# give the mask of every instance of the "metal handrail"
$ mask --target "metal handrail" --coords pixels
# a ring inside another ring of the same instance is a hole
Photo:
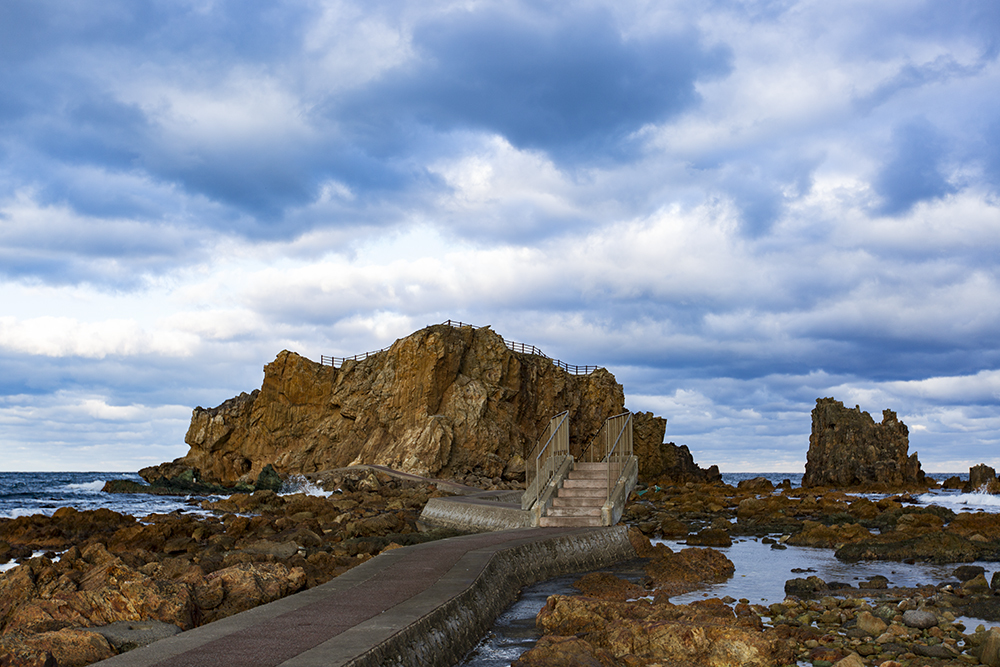
[[[501,339],[510,350],[516,353],[528,354],[541,357],[549,360],[556,366],[572,374],[579,375],[590,374],[600,367],[587,365],[584,366],[572,365],[556,359],[552,359],[546,355],[537,346],[506,340],[501,335]],[[320,364],[339,367],[348,361],[356,361],[366,359],[391,348],[387,347],[380,350],[367,352],[349,357],[340,357],[321,355]],[[482,327],[449,319],[440,324],[457,328],[468,327],[477,329]]]
[[[555,473],[555,464],[559,456],[569,456],[569,446],[568,411],[563,411],[550,419],[549,423],[531,454],[526,467],[526,492],[530,491],[534,485],[535,490],[533,504],[538,502],[543,487]]]
[[[612,493],[619,479],[624,472],[625,465],[633,454],[633,445],[631,417],[631,413],[627,411],[607,418],[598,433],[587,447],[581,454],[580,460],[584,462],[607,462],[607,489],[606,500],[610,501]]]

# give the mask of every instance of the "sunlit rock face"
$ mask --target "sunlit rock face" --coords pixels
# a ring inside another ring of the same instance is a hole
[[[872,486],[903,487],[924,484],[925,478],[916,454],[908,455],[908,430],[892,410],[884,410],[882,423],[875,423],[871,416],[857,407],[853,409],[844,408],[843,403],[832,398],[819,398],[812,414],[812,430],[802,486],[868,487]]]
[[[518,467],[519,457],[527,458],[552,415],[569,410],[571,449],[578,453],[598,431],[605,418],[624,411],[624,388],[603,368],[586,375],[572,375],[541,356],[512,352],[498,334],[487,328],[434,325],[395,342],[391,348],[362,360],[345,362],[340,368],[322,365],[287,350],[265,367],[262,387],[210,409],[195,408],[185,441],[190,447],[188,454],[175,462],[144,470],[144,478],[187,467],[195,469],[201,481],[221,483],[252,482],[269,462],[281,473],[308,473],[355,464],[378,464],[417,474],[442,477],[471,472],[493,478]]]

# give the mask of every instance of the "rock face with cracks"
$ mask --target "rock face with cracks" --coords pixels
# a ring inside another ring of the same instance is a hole
[[[877,485],[894,488],[924,484],[925,478],[916,454],[908,455],[908,430],[892,410],[883,410],[883,422],[876,424],[869,414],[857,408],[849,409],[833,398],[820,398],[812,413],[812,430],[802,486],[807,487],[823,486],[858,487]]]
[[[193,469],[199,482],[222,484],[252,484],[269,463],[281,474],[305,474],[360,464],[377,464],[420,475],[446,477],[473,473],[489,478],[522,474],[524,462],[553,415],[569,410],[571,453],[578,454],[596,434],[606,418],[624,411],[624,389],[605,368],[585,375],[572,375],[543,356],[511,351],[500,336],[488,328],[433,325],[395,342],[389,349],[362,360],[348,360],[339,368],[319,364],[286,350],[265,367],[262,387],[210,409],[195,408],[185,442],[191,447],[186,456],[139,472],[148,481],[173,478]],[[671,466],[683,468],[684,475],[699,471],[687,451],[686,460],[662,442],[664,420],[642,413],[636,415],[635,448],[654,475]]]

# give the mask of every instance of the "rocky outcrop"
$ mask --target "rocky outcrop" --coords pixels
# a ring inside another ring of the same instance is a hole
[[[633,447],[639,462],[639,477],[645,479],[661,479],[672,482],[709,482],[722,481],[718,467],[714,465],[707,469],[700,468],[695,462],[687,446],[678,446],[671,442],[664,442],[667,420],[656,416],[651,412],[638,412],[633,414]]]
[[[230,399],[214,409],[195,408],[185,441],[191,448],[185,457],[139,472],[151,484],[186,476],[201,484],[259,484],[262,471],[270,464],[281,474],[310,473],[361,464],[375,464],[421,475],[456,477],[472,473],[490,479],[517,475],[552,415],[569,410],[571,453],[579,453],[591,440],[607,417],[623,412],[624,390],[609,371],[601,368],[587,375],[571,375],[544,356],[514,352],[491,329],[434,325],[395,342],[390,348],[360,361],[347,360],[340,368],[318,364],[287,350],[265,367],[262,388]],[[649,471],[677,467],[684,476],[698,473],[687,449],[662,444],[663,420],[643,412],[637,416],[636,448]]]
[[[820,398],[812,413],[812,431],[802,485],[806,487],[825,486],[852,487],[868,487],[879,485],[889,488],[898,488],[925,484],[925,478],[916,454],[908,455],[908,430],[892,410],[883,410],[883,422],[876,424],[870,415],[859,408],[849,409],[833,398]]]
[[[994,469],[984,464],[979,464],[970,468],[969,481],[964,485],[963,490],[965,493],[982,492],[993,494],[1000,494],[1000,479],[998,479]]]

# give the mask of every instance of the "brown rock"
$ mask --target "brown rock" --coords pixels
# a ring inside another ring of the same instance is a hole
[[[633,414],[633,445],[635,453],[639,460],[639,476],[645,479],[657,479],[676,483],[721,481],[721,474],[716,466],[705,469],[699,467],[695,462],[687,446],[664,442],[667,420],[663,418],[654,416],[652,412],[639,412]]]
[[[1000,667],[1000,628],[990,628],[990,630],[981,645],[980,662],[989,667]]]
[[[99,634],[85,630],[68,628],[53,632],[45,632],[25,637],[22,641],[25,646],[43,654],[49,654],[54,657],[59,667],[82,667],[89,664],[112,657],[116,654],[114,650],[105,638]]]
[[[637,585],[606,572],[593,572],[585,575],[572,584],[585,595],[591,597],[597,597],[623,601],[649,595],[648,591]]]
[[[290,568],[280,563],[243,563],[219,570],[205,577],[205,586],[216,586],[215,582],[219,581],[224,592],[223,600],[211,608],[204,610],[204,622],[215,620],[273,601],[302,589],[306,583],[306,575],[302,568]],[[210,599],[216,595],[209,592],[206,596]]]
[[[585,598],[554,595],[550,597],[537,618],[537,624],[548,634],[566,637],[572,635],[582,638],[594,648],[606,650],[620,664],[627,664],[626,659],[640,659],[639,665],[657,661],[669,664],[696,665],[707,667],[721,665],[763,665],[786,664],[791,658],[784,643],[773,634],[745,627],[738,623],[732,610],[717,599],[682,606],[615,602]],[[540,662],[524,662],[533,665],[547,664]]]
[[[571,375],[543,356],[510,351],[501,337],[488,328],[477,329],[434,325],[395,342],[390,349],[359,361],[346,361],[341,368],[321,365],[285,350],[266,366],[262,389],[235,398],[213,409],[195,408],[185,441],[191,446],[187,456],[144,473],[144,477],[158,477],[159,470],[188,467],[198,470],[200,480],[216,483],[252,482],[269,462],[281,473],[306,473],[356,464],[377,464],[424,475],[454,475],[474,470],[488,479],[500,477],[514,456],[527,457],[549,419],[561,410],[570,410],[570,448],[576,452],[588,444],[606,418],[623,410],[624,394],[621,385],[603,368],[586,375]]]
[[[881,619],[867,611],[863,611],[857,617],[857,627],[865,636],[872,637],[877,637],[886,631],[888,625]]]
[[[512,667],[616,667],[619,663],[608,652],[592,645],[582,639],[575,637],[551,636],[543,636],[532,649],[522,654],[516,662],[512,663]]]
[[[996,471],[991,467],[984,464],[979,464],[970,468],[969,481],[964,485],[963,492],[968,493],[983,491],[993,494],[1000,494],[1000,480],[997,479]]]
[[[794,546],[802,546],[831,548],[837,545],[852,543],[871,538],[872,534],[865,528],[859,524],[847,524],[827,526],[815,521],[805,520],[801,531],[788,539],[787,543]]]
[[[732,541],[727,531],[719,529],[709,528],[694,534],[688,535],[686,542],[690,546],[728,547],[732,545]]]
[[[852,410],[832,398],[820,398],[812,413],[812,431],[802,487],[828,486],[847,487],[870,486],[875,484],[898,487],[924,484],[925,478],[916,454],[908,455],[908,430],[892,410],[884,410],[882,423],[876,424],[868,413],[856,408]]]
[[[911,535],[917,535],[932,532],[940,531],[944,524],[944,519],[934,514],[928,513],[910,513],[902,515],[898,518],[896,526],[897,531]]]

